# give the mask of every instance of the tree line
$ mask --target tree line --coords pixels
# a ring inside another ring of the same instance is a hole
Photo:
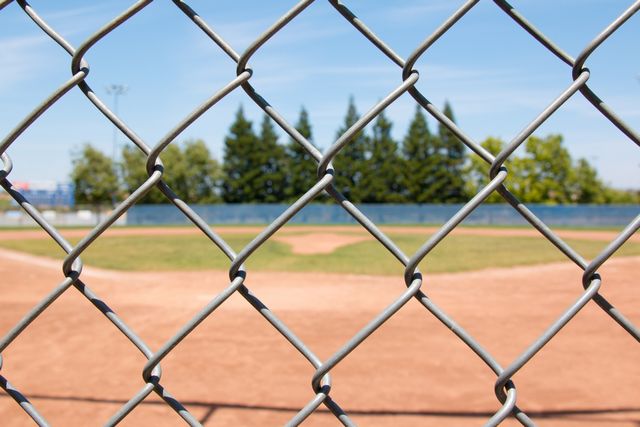
[[[435,131],[431,130],[423,110],[417,106],[404,138],[397,142],[392,136],[392,123],[383,112],[374,120],[370,132],[359,131],[333,160],[336,188],[354,203],[461,203],[467,201],[488,183],[489,166],[475,154],[470,154],[461,141],[445,126],[439,122]],[[182,198],[189,203],[267,203],[290,202],[298,198],[317,182],[316,161],[301,145],[291,138],[285,144],[281,143],[271,118],[265,114],[256,132],[240,106],[225,138],[222,164],[213,158],[205,142],[199,139],[169,145],[160,156],[164,166],[163,180]],[[560,135],[551,135],[544,138],[532,136],[505,163],[510,172],[505,185],[521,201],[529,203],[638,203],[640,199],[638,192],[613,189],[603,182],[592,165],[585,159],[572,159]],[[146,156],[135,147],[123,147],[120,161],[116,162],[87,143],[72,158],[72,180],[75,186],[76,203],[97,205],[117,202],[133,192],[147,179]],[[308,112],[302,108],[295,126],[298,132],[315,146]],[[342,125],[336,134],[336,139],[355,123],[360,117],[351,98]],[[495,155],[506,145],[504,141],[491,137],[482,142],[482,146]],[[144,198],[141,203],[156,204],[169,202],[155,187]],[[455,118],[451,104],[445,103],[443,113],[455,123]],[[489,197],[488,202],[501,203],[503,199],[496,192]]]

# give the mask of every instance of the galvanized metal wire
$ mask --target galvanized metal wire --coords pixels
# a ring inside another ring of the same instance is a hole
[[[198,426],[200,422],[162,384],[161,361],[234,293],[238,293],[314,367],[309,400],[287,424],[297,426],[323,404],[344,425],[356,425],[331,395],[331,371],[371,334],[412,300],[426,308],[425,314],[434,316],[468,346],[496,375],[495,394],[498,403],[496,412],[485,424],[494,427],[512,415],[524,426],[534,426],[536,422],[517,406],[517,389],[512,377],[525,365],[591,300],[608,314],[615,323],[640,342],[640,330],[606,300],[598,270],[640,227],[640,214],[590,263],[559,237],[508,190],[504,182],[509,174],[504,164],[511,154],[568,99],[581,95],[632,142],[640,147],[640,136],[617,116],[587,85],[591,73],[585,66],[590,56],[640,8],[640,0],[636,1],[589,43],[575,59],[565,52],[505,0],[492,0],[520,30],[526,31],[554,56],[568,66],[571,78],[567,87],[495,156],[482,147],[433,105],[415,85],[421,76],[414,65],[448,31],[480,1],[467,0],[404,59],[363,22],[342,0],[328,0],[332,7],[357,31],[399,68],[398,86],[372,107],[323,153],[301,135],[250,83],[254,72],[247,63],[273,37],[316,0],[302,0],[276,21],[240,54],[183,0],[172,0],[175,6],[236,64],[236,76],[185,117],[154,146],[140,137],[97,96],[90,86],[90,66],[84,57],[95,45],[150,4],[152,0],[137,1],[75,48],[69,43],[36,12],[26,0],[0,0],[0,11],[13,3],[71,57],[71,76],[0,140],[0,184],[22,208],[67,254],[62,265],[65,278],[0,339],[0,373],[4,362],[2,352],[37,318],[63,294],[75,288],[144,355],[148,362],[141,368],[143,380],[139,391],[103,424],[116,425],[151,394],[155,393],[189,425]],[[508,365],[504,367],[422,289],[423,276],[416,266],[453,230],[495,191],[525,219],[583,272],[581,294],[534,342]],[[328,194],[404,266],[403,286],[399,286],[397,297],[331,356],[323,361],[247,287],[246,280],[249,275],[243,263],[298,212],[323,192]],[[163,166],[159,156],[183,131],[228,94],[241,90],[317,161],[317,182],[238,253],[163,181]],[[472,151],[490,165],[490,182],[474,196],[413,254],[406,254],[335,187],[332,161],[351,140],[383,110],[405,93],[409,94],[432,116],[452,132]],[[110,226],[153,187],[157,187],[229,260],[229,284],[158,349],[152,350],[87,284],[82,276],[83,263],[80,257]],[[12,161],[5,151],[45,112],[75,87],[147,157],[148,178],[77,244],[71,245],[11,183]],[[50,425],[23,393],[0,374],[0,385],[37,425]]]

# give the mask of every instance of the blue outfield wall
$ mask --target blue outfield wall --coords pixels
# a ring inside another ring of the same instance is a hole
[[[540,205],[532,204],[526,206],[548,225],[585,227],[602,226],[625,226],[640,214],[640,205]],[[442,224],[456,213],[463,205],[458,204],[362,204],[357,206],[372,220],[377,224]],[[271,222],[287,208],[289,204],[215,204],[211,205],[192,205],[193,209],[210,224],[259,224]],[[171,225],[188,224],[188,220],[174,205],[136,205],[127,212],[126,225]],[[292,218],[291,223],[304,224],[335,224],[356,223],[346,211],[336,204],[310,204]],[[486,204],[479,207],[463,223],[469,225],[523,225],[527,222],[508,204]]]

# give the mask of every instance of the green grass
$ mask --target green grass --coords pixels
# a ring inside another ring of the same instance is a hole
[[[101,237],[81,256],[87,265],[103,268],[134,271],[228,269],[230,261],[209,241],[201,235],[181,235],[177,236],[125,236]],[[455,235],[448,237],[427,256],[420,266],[423,271],[438,272],[466,271],[495,267],[538,264],[567,260],[558,250],[542,238],[534,237],[500,237]],[[252,270],[277,271],[326,272],[386,275],[402,273],[402,265],[377,242],[367,241],[344,246],[329,254],[313,255],[294,255],[287,244],[269,240],[247,261],[247,268]],[[37,255],[62,259],[65,253],[51,241],[42,239],[0,240],[0,247],[21,251]],[[568,243],[583,256],[589,259],[598,254],[607,244],[603,241],[567,239]],[[391,238],[410,256],[428,237],[414,234],[390,234]],[[237,252],[252,239],[253,235],[230,234],[223,236]],[[628,242],[617,254],[625,256],[640,255],[640,243]]]

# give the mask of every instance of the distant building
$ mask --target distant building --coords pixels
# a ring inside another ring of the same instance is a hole
[[[52,181],[33,181],[31,182],[14,182],[13,187],[19,191],[30,203],[39,208],[73,208],[75,205],[74,190],[73,184],[67,183],[59,183]]]

